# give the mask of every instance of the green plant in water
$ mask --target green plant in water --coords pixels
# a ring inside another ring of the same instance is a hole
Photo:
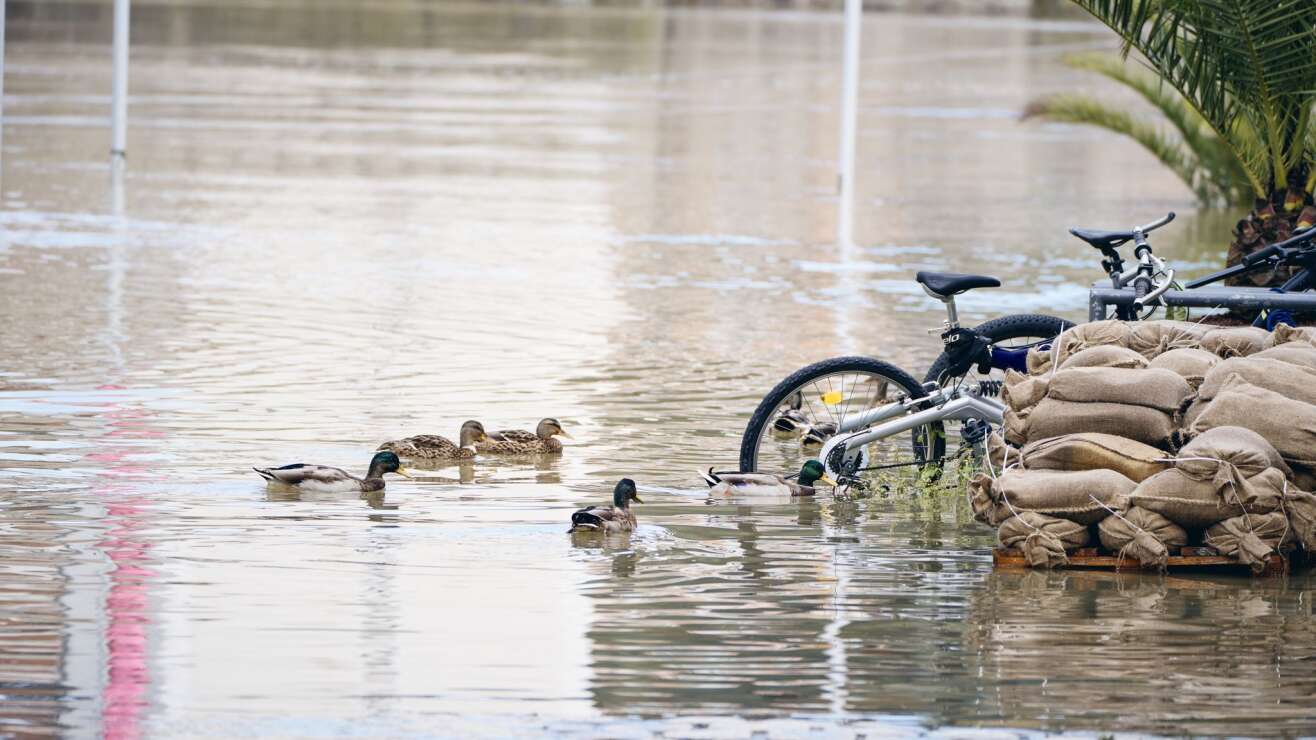
[[[1159,125],[1087,95],[1057,94],[1031,102],[1024,115],[1052,120],[1095,125],[1126,135],[1142,145],[1183,180],[1203,204],[1252,205],[1252,212],[1236,225],[1228,262],[1233,264],[1252,251],[1288,237],[1294,229],[1316,224],[1316,207],[1312,207],[1312,191],[1316,183],[1316,128],[1312,113],[1316,98],[1316,4],[1308,0],[1073,0],[1076,4],[1115,31],[1123,42],[1120,58],[1087,55],[1066,59],[1072,66],[1097,72],[1135,91],[1162,115]],[[1249,277],[1254,284],[1269,284],[1286,277],[1263,272]],[[1143,68],[1127,63],[1130,52],[1137,52]]]

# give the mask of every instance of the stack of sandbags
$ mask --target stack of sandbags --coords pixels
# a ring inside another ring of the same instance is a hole
[[[1064,563],[1060,554],[1098,538],[1104,547],[1145,564],[1164,565],[1170,553],[1188,544],[1205,544],[1260,569],[1270,554],[1295,542],[1316,553],[1316,495],[1306,492],[1316,489],[1316,328],[1279,327],[1274,333],[1251,327],[1219,327],[1176,321],[1136,322],[1102,321],[1070,328],[1047,347],[1030,351],[1027,375],[1008,371],[1001,395],[1007,407],[1003,428],[988,440],[989,475],[980,476],[969,486],[975,517],[1000,528],[1001,544],[1024,549],[1030,563],[1051,567]],[[1085,538],[1074,525],[1089,527]]]
[[[1088,544],[1091,534],[1088,527],[1106,518],[1111,512],[1126,509],[1129,496],[1136,486],[1135,482],[1112,470],[1060,471],[1011,469],[994,477],[985,473],[978,474],[969,482],[970,502],[977,520],[998,528],[998,536],[1003,547],[1020,549],[1029,563],[1037,567],[1056,567],[1067,563],[1065,552]]]
[[[1189,382],[1172,370],[1153,368],[1080,366],[1062,367],[1052,373],[1037,377],[1007,377],[1004,396],[1008,407],[1004,425],[1006,442],[1022,446],[1034,441],[1076,433],[1100,433],[1121,436],[1169,450],[1178,424],[1179,413],[1192,392]]]
[[[1026,358],[1028,374],[1039,375],[1050,371],[1053,366],[1058,367],[1072,355],[1092,347],[1109,346],[1128,348],[1129,338],[1131,331],[1129,324],[1122,321],[1108,320],[1077,325],[1064,331],[1051,344],[1030,350]]]
[[[1288,527],[1274,527],[1276,521],[1287,522],[1286,499],[1290,486],[1287,480],[1290,471],[1273,446],[1257,433],[1240,427],[1222,426],[1201,434],[1180,450],[1172,468],[1142,481],[1130,496],[1131,511],[1141,509],[1157,514],[1188,532],[1204,531],[1203,542],[1259,570],[1264,566],[1267,556],[1288,542]]]
[[[1208,372],[1197,397],[1185,416],[1187,437],[1194,437],[1221,426],[1236,426],[1252,430],[1267,440],[1291,466],[1302,472],[1301,478],[1316,468],[1316,384],[1316,370],[1274,360],[1246,358],[1247,365],[1225,362]]]

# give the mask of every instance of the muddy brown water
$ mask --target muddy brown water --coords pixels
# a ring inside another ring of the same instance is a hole
[[[991,532],[972,522],[954,493],[815,501],[708,499],[693,471],[734,464],[741,430],[758,397],[803,363],[846,352],[873,354],[922,372],[934,355],[938,310],[909,279],[918,268],[994,272],[1006,285],[962,301],[968,319],[1028,310],[1080,317],[1097,260],[1065,227],[1133,225],[1173,208],[1184,216],[1155,243],[1189,273],[1217,264],[1230,214],[1195,213],[1188,192],[1132,145],[1094,131],[1015,120],[1032,95],[1100,84],[1057,63],[1063,53],[1111,46],[1103,30],[1087,23],[1007,17],[870,15],[865,24],[858,247],[835,247],[833,170],[840,28],[834,15],[734,11],[276,2],[215,4],[135,2],[129,165],[118,184],[108,164],[109,4],[10,2],[0,247],[0,733],[116,736],[362,735],[825,736],[1063,730],[1270,734],[1316,733],[1312,581],[991,572]],[[552,414],[577,438],[560,459],[438,468],[389,485],[384,498],[267,492],[249,466],[309,461],[362,469],[380,440],[421,431],[454,434],[463,419],[520,427]],[[563,532],[572,509],[605,498],[622,474],[641,483],[640,531],[623,541],[575,542]]]

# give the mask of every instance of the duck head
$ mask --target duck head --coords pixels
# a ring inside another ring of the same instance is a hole
[[[459,435],[459,446],[473,448],[477,443],[481,443],[488,440],[488,436],[482,424],[478,421],[472,420],[468,420],[462,426]]]
[[[639,497],[637,491],[635,482],[631,479],[627,478],[622,478],[617,484],[614,489],[613,503],[615,507],[623,509],[629,508],[630,502],[644,503]]]
[[[377,479],[382,479],[386,473],[395,473],[407,478],[414,477],[401,464],[399,457],[393,451],[380,451],[372,459],[366,476],[366,480]]]
[[[549,439],[554,436],[561,436],[570,439],[574,438],[563,429],[561,424],[556,418],[544,418],[538,424],[536,428],[536,434],[538,438],[545,440]]]
[[[831,479],[826,475],[824,465],[817,459],[805,462],[799,473],[798,479],[799,484],[803,486],[812,487],[819,482],[835,487],[837,485],[835,481]]]

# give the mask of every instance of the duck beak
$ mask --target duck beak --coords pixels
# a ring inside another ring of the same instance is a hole
[[[409,479],[414,479],[414,477],[410,471],[403,467],[399,467],[395,472],[399,475]]]
[[[559,427],[556,433],[557,434],[568,439],[574,439],[574,437],[564,430]]]
[[[822,475],[818,480],[823,483],[824,483],[833,487],[837,487],[838,485],[836,482],[825,475]]]
[[[634,502],[643,504],[644,502],[640,499],[638,495],[636,495],[631,498]]]

